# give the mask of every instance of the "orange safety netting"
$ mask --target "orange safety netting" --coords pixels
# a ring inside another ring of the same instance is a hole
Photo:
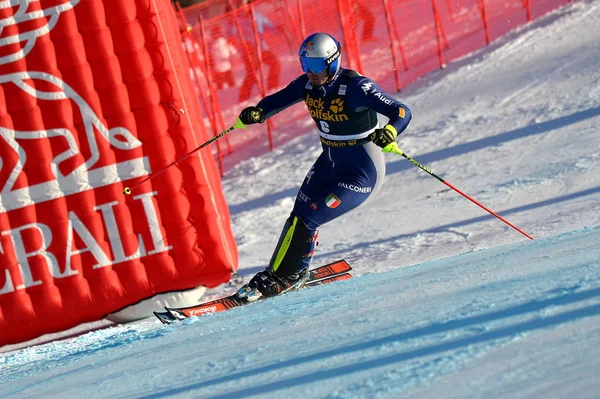
[[[300,43],[309,34],[320,31],[333,35],[342,45],[343,66],[354,69],[378,82],[384,89],[392,93],[450,61],[480,48],[520,25],[564,4],[567,0],[339,0],[327,2],[312,0],[260,0],[255,2],[235,0],[209,0],[179,11],[184,43],[192,66],[192,75],[206,117],[205,122],[214,135],[232,125],[240,111],[246,106],[255,104],[264,96],[282,88],[302,73],[297,54]],[[314,130],[314,125],[303,105],[299,104],[274,117],[262,126],[253,126],[247,131],[233,133],[218,141],[214,151],[223,172],[240,160],[260,154],[304,133]]]

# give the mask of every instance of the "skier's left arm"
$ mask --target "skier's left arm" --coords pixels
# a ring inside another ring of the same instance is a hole
[[[381,147],[384,147],[395,140],[397,136],[403,132],[407,127],[411,120],[412,116],[411,112],[407,106],[387,93],[374,81],[366,77],[362,77],[353,79],[354,87],[359,104],[363,105],[389,118],[388,123],[382,128],[375,131],[371,136],[372,141]]]

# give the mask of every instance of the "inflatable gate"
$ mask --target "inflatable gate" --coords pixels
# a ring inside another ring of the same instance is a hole
[[[202,123],[180,38],[177,20],[169,0],[0,0],[0,345],[26,341],[46,333],[57,332],[113,314],[113,319],[128,320],[148,316],[151,305],[197,301],[204,287],[214,287],[226,281],[237,267],[237,254],[227,207],[221,191],[219,174],[210,150],[200,151],[174,167],[135,188],[129,197],[122,194],[125,185],[131,186],[209,139]],[[194,292],[193,299],[184,292]]]

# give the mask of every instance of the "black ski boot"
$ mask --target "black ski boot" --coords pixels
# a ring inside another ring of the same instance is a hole
[[[287,277],[279,277],[268,269],[266,269],[256,274],[247,285],[248,286],[242,288],[239,293],[246,296],[248,301],[252,301],[258,299],[256,296],[269,297],[275,296],[287,292],[293,291],[301,287],[310,275],[307,269],[301,271],[293,274]]]

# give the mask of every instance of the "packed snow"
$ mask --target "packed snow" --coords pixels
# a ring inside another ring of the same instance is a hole
[[[435,173],[536,238],[531,241],[401,157],[389,153],[386,182],[377,196],[355,211],[322,228],[315,266],[344,258],[354,267],[354,279],[300,291],[219,314],[190,318],[166,327],[155,319],[101,329],[74,337],[0,353],[0,398],[233,398],[250,397],[273,398],[596,398],[600,396],[600,31],[600,0],[577,1],[424,78],[396,95],[413,110],[414,120],[399,139],[399,148]],[[240,163],[224,177],[223,184],[240,253],[240,274],[247,278],[267,265],[281,228],[292,207],[296,191],[321,148],[316,135],[305,135],[270,153]],[[207,294],[206,300],[232,291],[226,284]]]

